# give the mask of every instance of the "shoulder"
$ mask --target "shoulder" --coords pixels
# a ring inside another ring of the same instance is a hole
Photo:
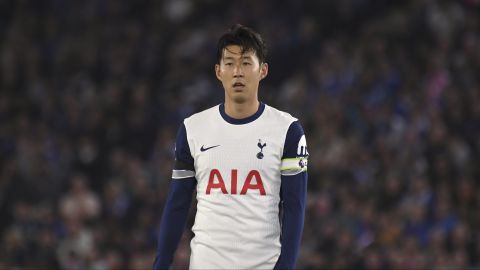
[[[291,125],[293,122],[298,121],[298,119],[292,116],[290,113],[282,111],[278,109],[268,105],[265,105],[265,117],[268,117],[270,121],[274,121],[282,124],[287,126],[287,127]]]
[[[219,105],[217,105],[212,107],[196,113],[184,119],[184,123],[186,128],[192,127],[196,126],[200,124],[201,125],[205,124],[206,121],[219,114]]]

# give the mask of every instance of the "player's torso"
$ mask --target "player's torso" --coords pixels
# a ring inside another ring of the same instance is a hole
[[[286,133],[289,124],[278,120],[267,107],[262,115],[251,123],[236,125],[226,122],[220,115],[213,112],[204,119],[186,122],[187,137],[192,156],[194,158],[197,183],[197,211],[194,228],[195,238],[192,242],[192,264],[201,267],[221,268],[230,267],[234,268],[272,266],[278,257],[280,246],[279,240],[280,230],[278,215],[279,196],[281,180],[280,167]],[[200,255],[218,257],[213,261],[197,260]],[[255,264],[267,261],[270,265]],[[253,263],[248,265],[245,260]]]
[[[261,127],[256,123],[252,125],[231,126],[227,130],[220,125],[208,127],[210,134],[205,136],[201,136],[195,144],[196,151],[194,157],[199,196],[218,196],[223,195],[240,196],[244,199],[253,199],[263,197],[271,198],[278,194],[280,170],[279,169],[282,152],[282,143],[275,135],[273,130]]]

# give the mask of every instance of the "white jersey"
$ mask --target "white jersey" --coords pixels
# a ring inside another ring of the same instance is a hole
[[[289,114],[261,103],[261,108],[247,123],[233,123],[227,119],[220,105],[193,115],[185,120],[186,138],[190,154],[193,159],[194,175],[197,180],[197,208],[194,225],[192,229],[195,235],[191,242],[190,269],[273,269],[281,252],[279,213],[281,174],[295,174],[306,170],[306,158],[284,158],[284,146],[290,125],[297,120]],[[298,142],[298,151],[307,151],[304,135]],[[174,179],[189,176],[188,172],[174,171]]]

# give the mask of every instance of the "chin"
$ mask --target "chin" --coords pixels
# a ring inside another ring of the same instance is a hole
[[[246,103],[248,101],[248,97],[247,93],[243,92],[239,92],[231,91],[228,96],[229,96],[230,100],[231,100],[235,103],[240,104]]]
[[[234,95],[233,100],[235,103],[242,104],[246,102],[247,100],[247,98],[243,96],[235,96]]]

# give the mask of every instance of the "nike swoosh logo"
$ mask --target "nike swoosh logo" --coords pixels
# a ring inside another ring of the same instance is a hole
[[[203,152],[216,147],[221,146],[219,145],[212,146],[208,147],[204,147],[203,144],[200,150]]]

